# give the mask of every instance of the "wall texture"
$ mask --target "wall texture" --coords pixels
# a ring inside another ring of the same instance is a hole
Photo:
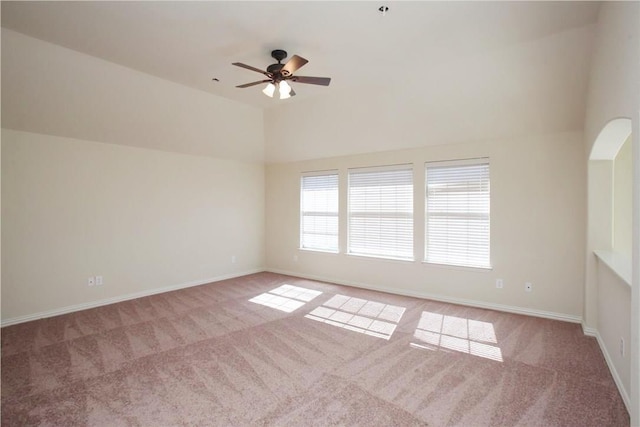
[[[584,260],[583,256],[585,219],[583,207],[585,203],[584,166],[575,160],[582,156],[582,133],[568,132],[528,138],[425,147],[417,149],[268,165],[266,177],[267,265],[270,269],[415,295],[431,296],[486,305],[540,313],[578,321],[581,317]],[[415,213],[414,245],[417,259],[413,262],[385,261],[341,254],[327,254],[299,250],[299,199],[300,173],[306,171],[336,169],[340,170],[340,246],[346,248],[346,168],[393,164],[414,163]],[[489,156],[491,165],[491,247],[492,271],[442,267],[421,262],[424,242],[424,163],[428,161],[472,158]],[[504,279],[504,289],[495,289],[496,278]],[[533,292],[526,293],[523,286],[528,281],[533,283]]]
[[[2,321],[73,306],[193,282],[198,282],[262,269],[264,256],[264,166],[260,163],[224,160],[36,134],[2,129]],[[87,287],[87,277],[103,275],[104,286]]]

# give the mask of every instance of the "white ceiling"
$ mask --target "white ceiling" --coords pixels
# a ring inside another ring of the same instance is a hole
[[[383,83],[392,89],[396,85],[406,92],[406,81],[419,86],[422,77],[435,67],[450,63],[460,64],[460,58],[473,57],[527,44],[595,22],[599,4],[593,2],[308,2],[243,2],[12,2],[2,1],[2,26],[18,32],[187,86],[258,107],[267,108],[326,96],[355,88],[375,87]],[[296,74],[332,77],[332,82],[329,88],[300,84],[294,85],[298,96],[286,101],[272,100],[261,94],[261,86],[238,90],[233,86],[262,79],[260,74],[232,66],[231,62],[241,62],[263,69],[273,62],[269,52],[277,47],[306,58],[311,61]],[[376,10],[384,3],[391,9],[384,17]],[[460,73],[453,73],[451,79],[460,78]],[[526,72],[518,79],[526,80]]]

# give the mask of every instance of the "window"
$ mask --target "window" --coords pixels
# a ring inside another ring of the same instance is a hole
[[[349,170],[348,245],[349,254],[409,260],[414,259],[413,246],[413,172],[411,164],[392,167],[357,169]]]
[[[425,226],[426,236],[425,261],[431,263],[484,268],[490,268],[490,188],[488,159],[465,161],[427,163],[426,168],[426,203]]]
[[[301,232],[300,244],[302,249],[307,249],[332,252],[338,252],[338,172],[326,173],[319,174],[303,174],[301,181],[301,217],[300,222]]]

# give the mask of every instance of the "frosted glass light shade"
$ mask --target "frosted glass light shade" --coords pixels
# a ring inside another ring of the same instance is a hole
[[[270,83],[263,89],[263,93],[268,96],[270,97],[274,97],[273,96],[276,88],[275,85],[272,83]]]
[[[279,83],[279,89],[280,99],[286,99],[290,98],[290,93],[292,89],[291,88],[286,81],[283,81]]]

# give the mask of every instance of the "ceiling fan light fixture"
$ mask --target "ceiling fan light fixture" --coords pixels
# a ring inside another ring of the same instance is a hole
[[[273,97],[276,87],[273,83],[270,82],[263,90],[262,92],[269,97]]]
[[[292,80],[298,83],[325,86],[330,84],[331,78],[325,77],[297,76],[293,76],[296,71],[308,63],[308,60],[297,55],[295,55],[283,65],[281,62],[287,55],[286,51],[282,50],[273,50],[271,56],[279,62],[276,64],[272,64],[267,67],[266,71],[252,66],[237,62],[232,63],[232,65],[262,74],[267,78],[262,80],[235,86],[238,88],[246,88],[268,83],[262,91],[268,97],[273,98],[277,88],[278,90],[277,99],[287,99],[296,95],[296,94],[286,80]]]
[[[281,81],[279,84],[279,89],[280,99],[287,99],[291,97],[290,94],[292,90],[291,86],[285,81]]]

